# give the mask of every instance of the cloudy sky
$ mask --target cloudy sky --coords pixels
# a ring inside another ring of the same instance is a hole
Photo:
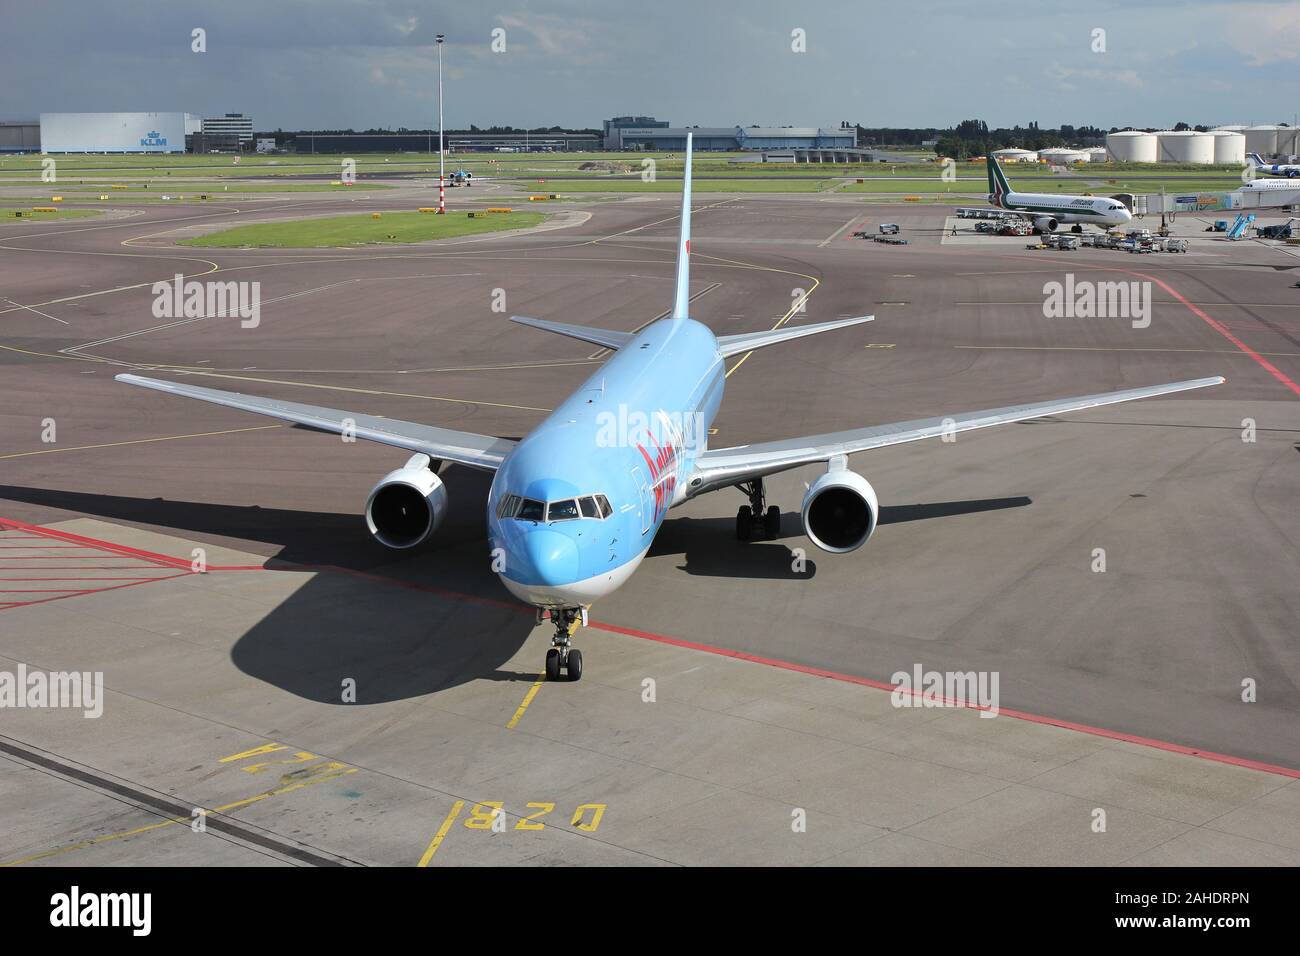
[[[1300,104],[1300,0],[1010,0],[640,0],[203,0],[0,0],[4,8],[0,47],[0,120],[31,119],[43,111],[173,110],[252,113],[256,129],[424,127],[436,121],[435,33],[444,32],[446,125],[594,126],[613,115],[650,114],[678,125],[835,125],[843,119],[869,126],[949,126],[970,117],[998,126],[1030,123],[1103,126],[1293,122]],[[205,29],[207,52],[191,52],[193,29]]]

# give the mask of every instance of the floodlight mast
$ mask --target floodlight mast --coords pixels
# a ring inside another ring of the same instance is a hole
[[[438,34],[436,38],[438,53],[438,114],[439,136],[439,202],[438,213],[445,215],[446,211],[445,204],[444,146],[443,119],[442,47],[446,35]]]

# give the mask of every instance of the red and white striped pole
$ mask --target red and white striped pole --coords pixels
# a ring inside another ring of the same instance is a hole
[[[437,34],[436,39],[438,54],[438,98],[439,142],[439,202],[438,213],[445,215],[444,158],[443,115],[442,53],[442,45],[444,41],[444,34]]]

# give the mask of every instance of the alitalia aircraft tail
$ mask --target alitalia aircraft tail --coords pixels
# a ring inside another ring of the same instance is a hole
[[[991,154],[986,157],[988,177],[989,195],[995,198],[996,203],[1012,191],[1003,171],[995,158]]]

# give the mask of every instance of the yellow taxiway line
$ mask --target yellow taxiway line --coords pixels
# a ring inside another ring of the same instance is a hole
[[[428,866],[463,808],[465,800],[456,800],[442,824],[424,852],[417,866],[422,868]]]
[[[216,431],[131,440],[76,446],[51,448],[40,450],[0,455],[0,460],[13,459],[53,453],[78,451],[193,438],[222,435],[285,427],[278,424],[254,426]]]
[[[0,862],[0,868],[16,866],[134,836],[172,825],[190,826],[193,818],[186,816],[168,818],[152,824],[98,837],[13,860]],[[296,781],[235,802],[213,808],[207,812],[213,814],[223,813],[274,797],[301,789],[311,785],[356,772],[357,768],[347,767],[304,780]]]
[[[537,678],[528,691],[511,719],[506,726],[507,729],[514,729],[518,724],[522,718],[546,679],[544,673]]]

